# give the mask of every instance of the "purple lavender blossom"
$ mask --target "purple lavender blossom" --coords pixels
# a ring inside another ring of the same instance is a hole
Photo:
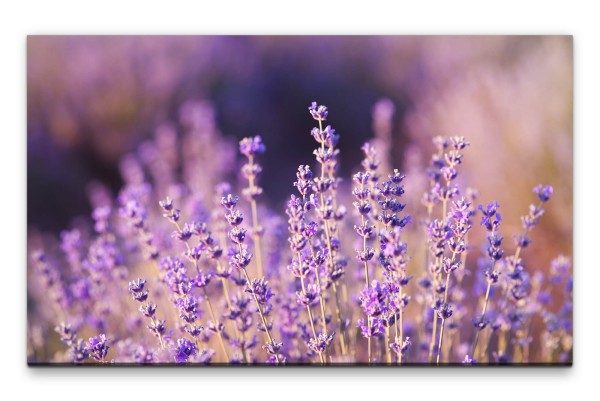
[[[326,106],[321,105],[317,106],[317,102],[312,102],[311,106],[308,109],[310,113],[313,117],[315,120],[322,121],[326,120],[328,115],[328,110]]]
[[[550,185],[543,186],[540,184],[533,189],[533,190],[538,196],[541,202],[548,202],[553,193],[553,189]]]
[[[107,355],[109,347],[107,344],[108,339],[106,338],[105,334],[101,334],[96,337],[91,337],[85,345],[85,349],[89,355],[89,356],[99,362],[103,362]]]
[[[196,345],[192,342],[184,338],[182,338],[177,340],[177,344],[174,350],[174,355],[176,363],[186,363],[192,357],[196,356],[198,351]]]
[[[248,157],[248,158],[253,157],[259,154],[263,154],[266,150],[266,147],[262,141],[262,137],[258,135],[254,137],[250,137],[242,139],[239,144],[240,152]]]

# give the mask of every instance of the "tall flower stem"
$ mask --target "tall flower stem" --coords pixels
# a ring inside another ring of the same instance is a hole
[[[366,260],[364,262],[365,278],[365,282],[367,289],[369,286],[369,276],[368,261]],[[368,354],[369,360],[369,364],[371,364],[371,335],[367,339],[368,343],[369,355]],[[366,236],[363,236],[363,252],[366,253],[367,249]],[[364,215],[361,214],[362,227],[364,227],[366,222]],[[367,321],[369,332],[371,328],[371,319],[368,317]],[[389,327],[386,333],[389,334]],[[389,342],[386,338],[386,343]],[[389,348],[388,350],[388,356],[389,354]]]
[[[385,330],[385,344],[386,354],[386,358],[388,365],[392,365],[392,359],[391,350],[389,346],[390,340],[390,328],[388,325]]]
[[[315,271],[315,276],[317,285],[319,289],[319,300],[322,324],[322,329],[323,333],[327,333],[327,327],[325,307],[325,301],[323,297],[323,291],[320,278],[319,270],[318,267]],[[311,257],[314,257],[314,252],[311,245],[309,243],[310,254],[311,252]]]
[[[493,282],[489,281],[487,286],[485,298],[483,308],[482,307],[481,321],[485,320],[484,319],[488,304],[489,300],[489,296],[492,283]],[[481,330],[478,329],[476,333],[474,341],[472,345],[472,349],[471,356],[472,354],[474,358],[476,358],[475,353],[478,342],[479,336]]]
[[[250,201],[253,227],[252,232],[252,237],[255,245],[256,259],[257,271],[258,277],[264,277],[263,270],[262,258],[261,245],[261,236],[259,230],[258,217],[258,213],[256,200],[252,197]],[[255,188],[255,179],[252,175],[248,177],[249,183],[249,187],[252,192]],[[254,166],[254,157],[249,155],[249,162],[250,166]]]
[[[247,272],[246,268],[242,268],[245,278],[253,296],[260,316],[265,329],[266,334],[270,343],[274,346],[275,344],[268,328],[267,322],[262,309],[258,300],[258,298],[252,286],[252,282]],[[279,356],[275,352],[275,358],[278,365],[280,362]],[[240,246],[240,252],[242,252],[241,243]]]
[[[248,363],[248,359],[244,347],[245,336],[239,331],[235,322],[231,321],[231,325],[234,329],[236,337],[240,340],[242,345],[241,348],[243,358],[245,363]],[[231,299],[229,295],[229,292],[227,280],[223,277],[220,277],[220,282],[221,280],[224,295],[229,309],[232,309]],[[220,263],[221,262],[217,261],[218,268],[221,270]]]
[[[306,307],[313,335],[316,344],[318,340],[315,327],[314,325],[314,321],[313,316],[310,305],[307,305]],[[302,289],[305,295],[307,293],[306,290],[305,282],[303,277],[301,277],[301,283]],[[322,352],[319,352],[319,357],[322,364],[325,364],[325,360]],[[300,253],[298,253],[298,259],[300,262],[301,258],[301,257]]]
[[[431,363],[433,362],[433,355],[434,353],[436,336],[438,319],[437,313],[434,310],[433,317],[433,321],[431,339],[429,349],[428,362]],[[441,267],[441,263],[442,257],[438,257],[438,259],[436,265]],[[434,298],[435,296],[435,290],[432,290],[434,295]],[[435,298],[434,299],[435,302]]]
[[[344,326],[341,313],[339,298],[337,284],[334,282],[332,286],[334,293],[336,304],[335,309],[336,315],[339,325],[340,333],[341,331],[340,342],[342,355],[347,355],[346,336]]]
[[[342,318],[337,283],[333,282],[332,285],[334,292],[336,304],[336,315],[338,322],[340,333],[340,342],[342,353],[345,356],[347,352],[346,345],[346,335],[344,326],[344,322]],[[329,223],[327,219],[323,219],[330,266],[334,270],[335,264],[333,257],[333,252],[331,242],[331,237]],[[324,163],[321,163],[321,180],[323,180],[325,176],[325,167]],[[324,196],[322,190],[320,193],[320,199],[321,205],[324,205]],[[320,131],[323,131],[322,126],[322,121],[318,119]],[[321,150],[325,152],[325,143],[321,142]]]
[[[319,289],[319,300],[322,324],[322,329],[323,333],[327,333],[327,328],[325,306],[325,301],[323,295],[323,289],[321,283],[320,276],[318,267],[315,270],[315,277],[317,285]],[[314,258],[314,251],[311,244],[309,238],[308,246],[312,258]],[[302,196],[303,201],[303,205],[306,204],[306,196],[304,193]],[[298,252],[298,261],[301,262],[301,256]],[[315,337],[316,340],[316,334]]]
[[[403,337],[403,313],[404,309],[402,307],[399,312],[399,325],[397,323],[396,326],[397,331],[399,326],[399,336],[402,341]],[[400,286],[399,293],[399,298],[402,299],[402,286]],[[398,363],[401,365],[402,363],[402,355],[400,355]],[[398,332],[396,332],[396,335],[398,335]]]
[[[442,318],[442,320],[438,345],[437,356],[436,364],[439,365],[442,348],[443,337],[445,325],[446,318]],[[445,287],[446,285],[445,292],[444,301],[443,305],[445,306],[447,303],[448,289],[449,285],[450,273],[447,273],[446,282]]]
[[[207,304],[210,316],[214,326],[217,328],[217,332],[220,345],[225,357],[229,362],[231,360],[230,359],[227,352],[222,334],[218,327],[218,322],[215,316],[213,308],[207,291],[205,287],[203,287],[203,291]]]

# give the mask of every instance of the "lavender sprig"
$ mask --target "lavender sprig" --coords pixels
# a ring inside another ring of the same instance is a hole
[[[306,208],[310,206],[306,204],[305,197],[308,189],[307,178],[312,176],[308,167],[300,166],[298,174],[298,180],[296,184],[300,192],[304,196],[302,200],[292,195],[285,212],[289,216],[288,224],[289,238],[290,248],[293,254],[291,263],[288,268],[296,278],[299,278],[301,283],[301,292],[296,292],[297,298],[297,303],[305,307],[307,312],[313,336],[310,340],[312,345],[311,349],[318,354],[321,364],[325,364],[325,359],[320,346],[316,346],[319,342],[314,322],[311,306],[318,299],[322,307],[321,285],[320,287],[318,267],[312,257],[302,252],[307,248],[311,249],[310,238],[310,227],[307,227],[304,218]],[[318,285],[306,285],[304,281],[314,272]],[[322,309],[323,317],[324,322],[324,309]],[[325,329],[323,334],[326,334]]]
[[[321,146],[313,152],[321,168],[320,176],[314,178],[313,190],[319,197],[319,202],[317,208],[317,214],[324,229],[325,241],[327,247],[328,263],[327,270],[335,298],[335,310],[340,332],[340,344],[343,356],[347,354],[346,325],[341,313],[341,308],[337,281],[343,274],[342,264],[335,262],[333,244],[333,226],[329,223],[333,219],[342,219],[345,210],[335,210],[335,197],[325,197],[325,192],[336,187],[338,182],[334,175],[337,165],[337,157],[339,150],[334,148],[339,140],[339,135],[335,134],[335,130],[329,125],[323,130],[323,122],[328,118],[328,110],[326,106],[322,105],[317,106],[317,102],[313,102],[308,109],[311,115],[319,124],[318,128],[314,127],[310,133]]]
[[[145,288],[146,280],[139,278],[129,283],[129,292],[131,293],[133,300],[141,303],[139,310],[145,317],[149,318],[151,323],[146,327],[158,338],[161,349],[164,349],[165,345],[163,341],[163,337],[165,333],[165,320],[159,320],[156,316],[157,305],[152,302],[146,302],[150,292]]]
[[[266,148],[259,135],[252,137],[248,137],[241,140],[239,146],[240,152],[246,156],[249,161],[242,168],[242,173],[248,181],[248,187],[243,189],[242,193],[246,199],[250,202],[252,217],[252,236],[254,243],[254,247],[256,254],[257,273],[259,277],[263,276],[263,269],[261,245],[261,239],[263,232],[263,228],[259,225],[258,218],[258,213],[256,199],[263,191],[261,187],[256,184],[258,176],[263,169],[255,160],[256,156],[265,152]]]
[[[230,264],[235,268],[242,271],[246,281],[247,289],[253,296],[262,322],[262,326],[268,338],[268,343],[263,347],[269,354],[274,356],[277,364],[280,364],[279,352],[283,344],[275,342],[272,336],[265,316],[270,310],[269,300],[272,295],[265,282],[264,279],[251,281],[246,269],[252,258],[252,254],[247,251],[244,247],[245,234],[243,235],[244,230],[237,224],[227,219],[231,227],[229,234],[230,239],[238,248],[237,252],[231,257]],[[231,215],[236,212],[236,207],[239,197],[229,194],[221,199],[221,204],[227,211],[226,216]]]
[[[488,324],[485,317],[489,300],[491,287],[498,282],[501,272],[496,269],[496,264],[503,256],[504,251],[500,248],[503,238],[498,235],[498,228],[502,218],[498,210],[499,206],[497,202],[491,202],[485,209],[482,205],[478,206],[482,213],[481,225],[485,226],[488,233],[487,236],[488,246],[487,251],[488,257],[491,261],[491,266],[485,272],[487,286],[481,315],[473,320],[476,331],[475,338],[472,345],[471,354],[475,359],[476,355],[476,349],[480,333]]]
[[[446,272],[446,278],[443,302],[437,311],[442,321],[440,332],[436,364],[439,365],[442,349],[443,336],[446,320],[450,317],[452,313],[446,313],[451,308],[448,304],[448,296],[451,274],[461,267],[462,262],[459,258],[462,253],[466,251],[465,238],[471,227],[469,220],[472,212],[470,207],[471,205],[464,197],[452,203],[453,207],[448,216],[450,231],[450,237],[448,241],[448,247],[452,253],[451,258],[443,258],[442,263],[443,272]]]

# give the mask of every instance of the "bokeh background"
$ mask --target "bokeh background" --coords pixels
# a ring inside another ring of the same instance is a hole
[[[341,175],[347,177],[356,170],[361,156],[360,146],[377,132],[385,137],[391,163],[409,175],[408,194],[412,194],[411,213],[417,212],[424,183],[423,176],[432,149],[431,138],[437,135],[462,135],[471,142],[461,175],[467,184],[480,190],[482,203],[498,199],[503,209],[507,233],[519,231],[519,216],[525,213],[533,195],[530,189],[539,182],[555,186],[555,199],[536,235],[536,241],[570,255],[572,248],[572,115],[572,38],[568,36],[179,36],[29,36],[27,47],[27,81],[28,155],[27,210],[29,227],[55,232],[68,226],[74,217],[90,213],[86,191],[91,181],[101,182],[116,193],[122,184],[118,169],[120,159],[153,135],[156,127],[167,121],[177,121],[180,106],[191,99],[212,102],[219,131],[233,141],[248,135],[261,134],[269,150],[263,158],[263,203],[283,212],[283,201],[292,191],[291,185],[297,165],[309,162],[314,145],[309,133],[313,125],[305,110],[313,99],[330,107],[331,123],[341,136]],[[547,267],[551,254],[539,262]],[[374,123],[374,111],[383,125]]]

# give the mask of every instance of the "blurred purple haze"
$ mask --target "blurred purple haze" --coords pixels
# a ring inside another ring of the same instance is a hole
[[[422,172],[432,148],[430,139],[437,135],[465,135],[478,151],[470,153],[464,165],[469,184],[500,202],[514,229],[530,194],[530,188],[537,182],[553,182],[561,209],[552,209],[545,223],[543,243],[548,246],[563,245],[570,252],[572,224],[572,41],[570,37],[514,36],[203,36],[197,37],[91,36],[31,36],[28,41],[28,225],[54,231],[64,228],[75,216],[90,213],[85,188],[91,180],[99,180],[115,192],[122,186],[117,162],[153,134],[157,124],[178,120],[178,108],[189,99],[202,99],[214,103],[217,125],[223,135],[235,141],[245,136],[260,134],[267,145],[262,182],[266,193],[261,201],[278,210],[291,190],[291,180],[298,165],[304,163],[313,146],[307,135],[311,125],[302,111],[315,98],[335,110],[334,124],[341,137],[341,177],[356,171],[361,156],[360,145],[373,136],[371,109],[380,98],[390,99],[393,110],[388,147],[391,163],[408,174],[413,183],[411,213],[420,208]]]

